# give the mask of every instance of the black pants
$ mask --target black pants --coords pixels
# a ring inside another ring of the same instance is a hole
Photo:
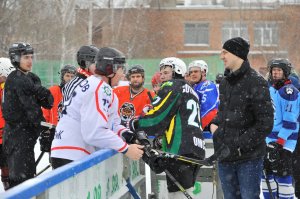
[[[61,158],[57,158],[51,157],[51,164],[54,170],[55,169],[57,168],[65,165],[72,162],[72,160],[65,159]]]
[[[186,163],[182,161],[173,159],[169,159],[167,169],[179,183],[183,188],[188,189],[194,186],[199,169],[199,166],[193,165],[189,163]],[[176,184],[167,176],[167,183],[168,191],[171,192],[175,192],[180,191]]]
[[[5,128],[5,132],[3,136],[3,149],[5,153],[9,170],[9,174],[10,188],[15,186],[25,181],[34,177],[36,173],[36,167],[35,160],[34,147],[38,138],[39,130],[35,128],[29,128],[22,126],[13,126],[6,124]]]

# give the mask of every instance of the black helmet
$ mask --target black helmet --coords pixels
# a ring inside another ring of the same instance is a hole
[[[138,64],[136,65],[131,66],[131,67],[128,71],[127,75],[126,76],[128,80],[131,74],[135,74],[137,73],[142,75],[143,78],[144,76],[144,72],[145,72],[142,66]]]
[[[268,62],[269,71],[271,76],[272,76],[272,69],[275,67],[281,68],[282,69],[285,76],[285,78],[289,78],[288,77],[291,73],[292,66],[289,60],[288,59],[280,58],[275,58],[277,59],[273,59]]]
[[[17,43],[13,43],[11,47],[9,49],[9,55],[11,62],[15,67],[19,67],[21,55],[32,54],[34,54],[34,50],[30,44],[23,42],[15,42]]]
[[[125,57],[122,52],[114,48],[106,47],[102,47],[104,48],[100,48],[99,52],[97,53],[96,60],[96,73],[101,75],[108,76],[114,73],[115,73],[121,66],[124,70],[126,62]]]
[[[218,73],[216,76],[215,82],[218,84],[221,82],[224,77],[225,76],[221,73]]]
[[[87,66],[86,62],[95,63],[95,59],[96,55],[99,50],[98,48],[92,45],[86,46],[87,45],[80,47],[80,48],[77,53],[77,61],[80,67],[84,69],[88,67],[88,64]]]
[[[72,65],[66,64],[68,65],[66,65],[62,68],[60,72],[60,76],[61,82],[65,83],[63,77],[64,79],[64,75],[67,73],[75,74],[76,72],[76,67]]]

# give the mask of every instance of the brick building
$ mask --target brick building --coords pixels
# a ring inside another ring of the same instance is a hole
[[[78,9],[76,15],[76,25],[79,32],[87,32],[92,23],[92,42],[98,46],[113,46],[118,48],[125,52],[129,58],[160,58],[168,56],[176,56],[184,58],[189,57],[218,56],[223,42],[232,37],[238,36],[242,36],[250,40],[251,48],[249,58],[252,66],[258,69],[264,69],[268,60],[273,57],[282,57],[289,58],[294,65],[295,69],[300,73],[300,57],[298,56],[300,40],[300,4],[295,3],[291,4],[258,4],[254,5],[246,4],[241,5],[234,1],[234,4],[222,4],[195,6],[181,6],[169,4],[157,6],[157,4],[151,4],[147,7],[129,8],[100,8],[91,10],[87,9]],[[83,37],[81,42],[86,44],[87,38]]]

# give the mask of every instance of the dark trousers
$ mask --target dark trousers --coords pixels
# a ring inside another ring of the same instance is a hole
[[[10,188],[15,186],[29,179],[33,178],[36,172],[35,158],[34,153],[34,146],[23,145],[23,146],[18,147],[14,148],[8,156],[7,159],[9,170]]]
[[[34,149],[39,132],[39,130],[35,128],[27,128],[23,126],[13,126],[6,124],[5,128],[5,132],[3,136],[3,149],[5,153],[9,170],[9,174],[10,188],[15,186],[25,181],[34,177],[36,173],[36,169]]]
[[[167,169],[180,184],[183,188],[188,189],[194,186],[199,169],[199,166],[190,164],[191,163],[186,163],[182,161],[173,159],[169,159],[168,161],[168,165],[166,169]],[[180,191],[176,184],[167,176],[166,175],[167,183],[167,187],[169,192],[175,192]]]

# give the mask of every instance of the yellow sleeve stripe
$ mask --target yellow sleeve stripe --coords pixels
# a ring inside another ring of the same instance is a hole
[[[171,90],[161,103],[157,106],[156,106],[147,113],[146,115],[152,115],[153,114],[161,108],[169,98],[172,93],[172,92]]]
[[[170,123],[169,129],[165,132],[168,145],[169,144],[170,144],[174,128],[175,120],[176,115],[174,115]]]

